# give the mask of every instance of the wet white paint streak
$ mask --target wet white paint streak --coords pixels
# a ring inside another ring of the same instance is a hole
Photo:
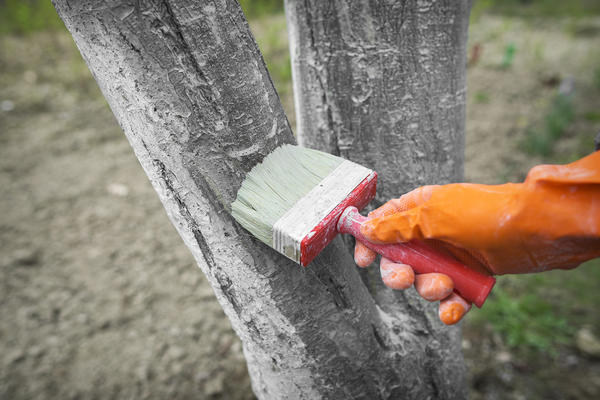
[[[296,262],[300,263],[301,251],[300,246],[302,239],[306,236],[339,204],[366,178],[374,171],[355,163],[345,160],[313,189],[303,197],[273,225],[273,248]]]

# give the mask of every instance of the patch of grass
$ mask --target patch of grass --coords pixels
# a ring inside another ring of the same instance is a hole
[[[593,79],[595,88],[600,90],[600,66],[597,66],[594,71],[594,75]]]
[[[56,12],[50,1],[46,0],[5,0],[0,2],[0,34],[28,34],[36,31],[65,29],[63,24]]]
[[[477,325],[490,324],[502,337],[507,345],[517,352],[540,352],[554,355],[559,345],[574,346],[574,336],[577,330],[584,325],[591,326],[596,333],[600,332],[600,322],[596,314],[597,305],[600,301],[600,292],[597,288],[600,278],[600,258],[588,262],[571,271],[558,270],[539,274],[517,275],[501,277],[483,308],[468,314],[468,323]]]
[[[264,16],[250,20],[250,26],[253,34],[258,44],[266,64],[291,126],[294,127],[295,119],[292,84],[292,72],[285,16],[281,13]]]
[[[474,98],[475,102],[481,104],[489,103],[490,99],[489,94],[486,92],[480,90],[475,93]]]
[[[251,21],[251,28],[267,65],[268,70],[280,96],[284,97],[291,94],[291,82],[292,78],[291,65],[285,18],[281,15],[261,17]]]
[[[594,122],[600,122],[600,111],[591,111],[583,114],[583,116],[587,121]]]
[[[283,12],[283,0],[238,0],[247,18],[254,18]]]
[[[56,30],[65,29],[53,6],[49,0],[0,0],[0,34],[27,34],[38,31]],[[283,1],[279,0],[239,0],[245,15],[249,18],[256,18],[262,16],[283,12]]]
[[[555,142],[562,136],[569,124],[573,121],[575,116],[574,109],[571,98],[562,94],[558,94],[553,100],[549,110],[544,117],[542,126],[539,128],[532,128],[527,131],[525,139],[522,142],[520,147],[529,154],[547,157],[552,154]]]
[[[289,53],[279,58],[273,58],[271,57],[266,60],[267,66],[270,74],[275,83],[276,88],[277,86],[279,91],[287,91],[287,86],[285,89],[283,88],[286,84],[291,82],[292,78],[291,66],[291,62]]]
[[[566,1],[544,0],[479,0],[474,2],[471,16],[475,21],[481,14],[486,13],[517,17],[560,17],[564,16],[577,17],[582,17],[600,14],[600,3],[596,0],[580,0]]]
[[[565,318],[558,315],[550,304],[540,297],[530,294],[515,296],[501,287],[497,287],[493,290],[493,295],[482,309],[475,315],[479,323],[484,321],[492,326],[496,332],[500,333],[509,347],[519,350],[531,350],[552,353],[553,347],[558,343],[568,343],[572,332]]]
[[[503,59],[501,63],[501,68],[506,69],[510,68],[512,66],[516,52],[516,47],[514,43],[510,43],[505,47]]]
[[[270,24],[262,41],[261,50],[262,50],[270,73],[277,86],[280,87],[291,81],[292,77],[291,72],[291,64],[285,20],[281,19],[276,23]]]

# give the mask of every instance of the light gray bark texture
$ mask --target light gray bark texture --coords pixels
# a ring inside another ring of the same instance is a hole
[[[373,168],[381,175],[376,201],[381,203],[421,185],[456,181],[462,179],[463,170],[466,78],[466,46],[470,1],[396,1],[338,0],[334,1],[302,0],[285,0],[292,57],[298,140],[303,145],[337,154]]]
[[[377,197],[370,207],[376,207],[419,186],[460,181],[463,177],[466,77],[466,47],[471,1],[430,1],[426,0],[388,1],[348,0],[323,1],[315,0],[286,0],[285,5],[291,52],[298,140],[302,145],[339,155],[376,170],[379,175]],[[417,318],[424,311],[430,314],[433,310],[418,299],[414,291],[390,293],[382,284],[376,267],[360,273],[378,307],[396,318],[405,314]],[[463,381],[458,328],[441,328],[438,320],[416,324],[428,332],[436,332],[437,340],[447,346],[448,371],[454,371],[453,379]],[[423,359],[436,358],[431,349],[427,347]]]
[[[237,1],[227,0],[206,2],[189,0],[138,1],[52,0],[68,28],[165,207],[170,218],[210,282],[233,327],[242,340],[254,391],[260,399],[433,398],[462,398],[465,392],[463,363],[458,350],[459,333],[440,327],[433,312],[420,313],[420,303],[387,303],[380,307],[374,300],[340,241],[333,243],[305,270],[256,240],[236,224],[227,211],[246,173],[275,147],[295,141],[259,51]]]

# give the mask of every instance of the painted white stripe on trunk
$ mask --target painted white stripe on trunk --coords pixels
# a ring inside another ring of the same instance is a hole
[[[273,227],[273,248],[299,264],[301,255],[300,246],[302,239],[340,203],[366,178],[371,174],[372,170],[352,162],[345,160],[304,197],[303,197],[279,219],[275,223]]]

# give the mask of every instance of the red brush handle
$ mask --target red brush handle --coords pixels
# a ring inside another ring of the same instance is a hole
[[[364,237],[360,231],[361,225],[367,218],[359,214],[355,207],[347,207],[338,222],[338,232],[352,235],[372,250],[394,262],[408,264],[419,274],[436,272],[448,275],[454,282],[455,292],[478,307],[482,306],[495,283],[495,278],[477,272],[449,256],[436,251],[429,245],[421,241],[413,241],[395,244],[373,244]]]

